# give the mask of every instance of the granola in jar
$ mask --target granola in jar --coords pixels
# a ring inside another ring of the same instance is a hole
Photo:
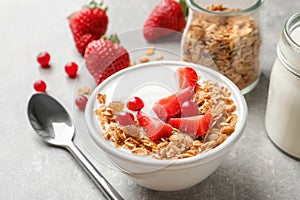
[[[200,64],[207,67],[213,68],[233,81],[243,93],[246,93],[255,87],[259,79],[260,74],[259,59],[261,40],[258,17],[258,14],[254,10],[250,12],[237,8],[229,8],[219,4],[206,6],[205,8],[198,9],[193,0],[186,0],[190,5],[189,19],[182,38],[182,54],[184,61]]]

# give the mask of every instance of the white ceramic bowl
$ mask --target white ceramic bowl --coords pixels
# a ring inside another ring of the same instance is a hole
[[[247,116],[247,106],[244,98],[237,87],[227,78],[219,73],[206,67],[201,66],[189,63],[173,61],[161,61],[159,62],[151,62],[134,66],[121,71],[113,75],[107,79],[95,89],[88,102],[85,112],[85,116],[86,122],[90,135],[95,143],[108,155],[108,158],[132,180],[139,185],[150,189],[162,191],[172,191],[187,188],[200,182],[213,173],[241,136],[245,127]],[[121,100],[125,102],[130,97],[137,94],[145,100],[147,105],[152,99],[162,98],[162,93],[166,94],[176,91],[176,85],[172,75],[178,67],[184,67],[191,66],[196,70],[201,79],[216,80],[220,84],[228,88],[231,92],[237,108],[234,112],[238,115],[238,119],[235,130],[223,143],[211,150],[193,157],[174,160],[158,160],[148,156],[139,156],[120,148],[116,148],[111,142],[106,140],[102,135],[102,131],[93,111],[98,105],[97,101],[95,97],[98,93],[103,93],[107,94],[108,100]],[[163,91],[161,94],[157,91]]]

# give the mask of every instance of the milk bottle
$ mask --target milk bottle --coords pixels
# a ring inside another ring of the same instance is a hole
[[[300,11],[288,19],[285,25],[280,39],[279,40],[277,48],[277,57],[274,63],[271,74],[265,122],[267,132],[271,140],[281,149],[287,153],[295,157],[300,158]]]

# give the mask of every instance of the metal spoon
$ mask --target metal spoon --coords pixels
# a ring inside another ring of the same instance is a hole
[[[31,124],[33,128],[44,141],[52,145],[66,148],[76,159],[92,179],[99,188],[109,200],[119,200],[123,199],[120,195],[101,174],[93,165],[81,151],[76,147],[72,141],[74,135],[75,129],[71,119],[69,115],[63,106],[57,101],[52,97],[46,94],[42,93],[38,93],[33,95],[29,101],[28,108],[28,117]]]

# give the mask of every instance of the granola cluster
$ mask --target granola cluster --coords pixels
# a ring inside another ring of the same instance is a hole
[[[259,67],[259,52],[261,41],[259,29],[257,22],[250,15],[227,16],[215,15],[203,13],[193,12],[193,18],[183,37],[182,47],[183,59],[186,61],[196,63],[215,69],[230,79],[241,89],[245,88],[256,80],[260,74]],[[225,8],[222,4],[208,6],[206,9],[211,11],[224,12],[231,12],[238,11],[238,9]]]
[[[171,136],[163,138],[153,142],[147,135],[141,126],[140,127],[136,120],[134,125],[122,126],[116,122],[116,115],[124,109],[124,103],[118,101],[106,103],[106,94],[98,94],[97,99],[99,104],[98,108],[94,111],[99,121],[103,131],[103,135],[106,139],[111,141],[118,148],[124,148],[130,150],[133,154],[142,155],[150,155],[154,158],[159,159],[180,159],[194,156],[212,149],[224,142],[228,136],[234,132],[238,117],[237,115],[233,113],[236,108],[236,106],[231,98],[231,94],[229,90],[222,86],[220,87],[217,82],[208,80],[201,82],[192,100],[198,104],[200,113],[203,114],[209,112],[213,115],[211,127],[206,134],[202,136],[198,136],[184,133],[174,128]]]

